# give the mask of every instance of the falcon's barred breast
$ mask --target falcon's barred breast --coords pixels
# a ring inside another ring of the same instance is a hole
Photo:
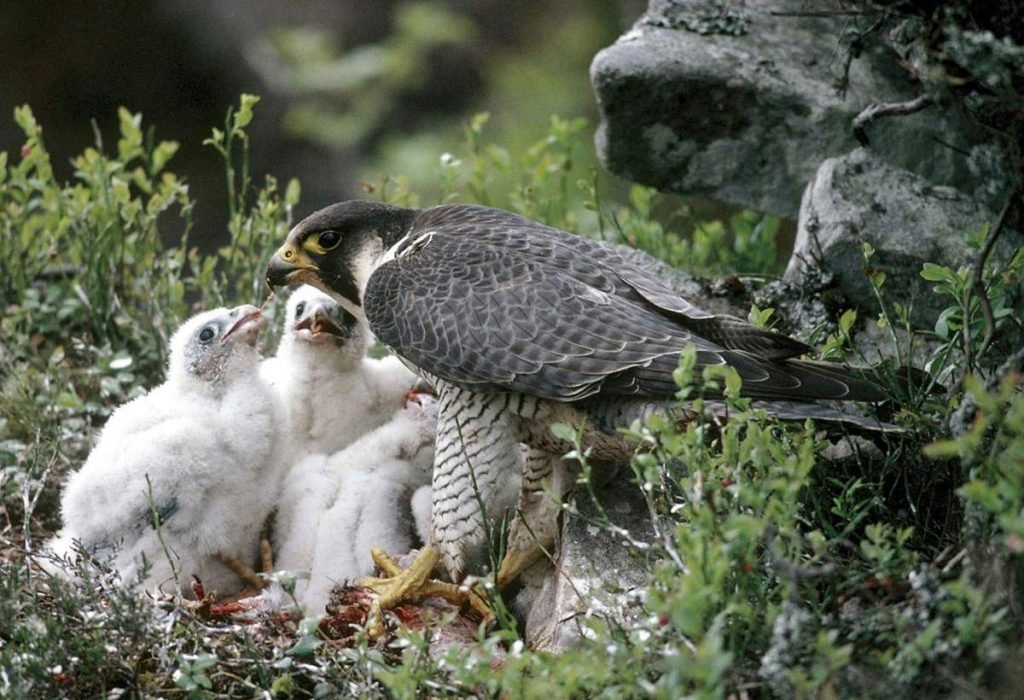
[[[869,426],[870,420],[813,404],[817,400],[879,401],[888,397],[871,371],[793,358],[811,349],[796,340],[755,327],[735,317],[712,314],[698,308],[640,270],[616,247],[562,231],[502,210],[473,205],[444,205],[422,211],[352,200],[322,209],[295,226],[268,266],[270,285],[308,282],[332,294],[349,312],[365,316],[377,337],[438,388],[440,409],[433,478],[432,542],[453,581],[465,576],[484,537],[485,514],[499,514],[509,477],[523,480],[498,583],[503,585],[536,558],[536,545],[552,546],[559,512],[544,490],[563,491],[571,482],[562,456],[570,446],[554,438],[549,427],[556,422],[579,426],[595,460],[627,461],[636,446],[617,430],[652,412],[673,410],[677,388],[673,375],[684,347],[694,346],[697,366],[733,366],[743,380],[742,393],[789,418],[819,417]]]

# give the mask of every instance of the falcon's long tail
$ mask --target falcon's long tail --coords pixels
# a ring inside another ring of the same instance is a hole
[[[727,353],[727,361],[736,367],[744,378],[741,395],[754,399],[789,401],[840,401],[879,402],[898,398],[907,393],[907,384],[924,385],[927,381],[927,375],[919,370],[908,368],[889,372],[884,367],[852,367],[844,364],[796,359],[771,362],[739,352],[734,351]]]
[[[899,433],[904,429],[894,424],[884,422],[873,417],[844,411],[817,403],[794,401],[753,401],[751,407],[756,410],[761,408],[769,415],[784,421],[804,421],[811,418],[817,425],[841,426],[874,432]],[[724,401],[714,400],[705,402],[705,410],[717,417],[727,417],[728,409]]]

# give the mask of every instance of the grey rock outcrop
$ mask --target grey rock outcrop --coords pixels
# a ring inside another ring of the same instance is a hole
[[[853,117],[871,103],[915,98],[921,88],[907,79],[893,51],[880,40],[865,46],[859,58],[850,63],[847,90],[842,95],[835,83],[843,74],[846,18],[810,12],[804,0],[748,0],[736,11],[722,11],[723,2],[651,0],[648,11],[629,32],[595,56],[590,73],[602,117],[595,140],[600,158],[609,170],[627,179],[672,192],[706,196],[787,217],[796,216],[802,190],[824,158],[848,152],[857,145],[850,128]],[[885,158],[938,184],[968,186],[970,174],[965,154],[936,146],[936,137],[964,130],[950,127],[953,116],[933,108],[905,118],[881,120],[872,126],[871,143]]]
[[[794,251],[784,278],[799,283],[812,269],[830,272],[842,294],[862,308],[878,311],[864,268],[863,243],[868,242],[876,251],[870,262],[873,269],[886,273],[885,300],[912,306],[912,322],[917,328],[931,329],[942,310],[952,304],[953,299],[933,293],[932,284],[919,276],[924,260],[954,268],[972,263],[977,253],[966,245],[968,231],[977,231],[994,220],[994,214],[963,193],[951,187],[934,186],[924,178],[886,163],[876,153],[860,148],[844,156],[825,160],[804,193]],[[1005,231],[994,253],[995,259],[1004,258],[1024,242],[1018,232]]]
[[[654,532],[649,512],[639,488],[632,481],[627,469],[623,469],[614,482],[597,491],[601,506],[611,523],[598,524],[602,514],[586,493],[577,492],[578,513],[564,519],[560,545],[555,566],[542,562],[525,576],[530,602],[526,616],[526,638],[532,647],[554,651],[570,648],[581,639],[590,636],[594,625],[608,625],[627,628],[644,613],[644,596],[652,563],[644,545],[651,542]]]

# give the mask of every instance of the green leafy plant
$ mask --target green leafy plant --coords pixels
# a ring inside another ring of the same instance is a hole
[[[45,332],[47,342],[40,348],[44,358],[60,344],[60,338],[82,333],[95,348],[126,343],[133,350],[142,350],[143,338],[154,337],[166,343],[166,319],[180,317],[184,309],[184,286],[179,275],[186,264],[184,244],[165,255],[161,232],[168,215],[176,211],[183,224],[182,242],[188,238],[192,206],[186,185],[164,168],[178,146],[172,142],[148,143],[141,129],[141,115],[119,110],[120,136],[115,157],[104,154],[101,140],[72,161],[75,169],[73,183],[57,183],[42,138],[42,131],[28,106],[16,109],[16,120],[27,136],[20,162],[9,169],[0,184],[3,212],[0,275],[4,280],[5,330],[16,333]],[[144,357],[150,371],[156,358]],[[143,280],[136,274],[141,268],[148,271]]]
[[[920,273],[921,277],[933,283],[936,293],[950,298],[952,304],[940,313],[934,328],[934,335],[941,343],[930,359],[928,364],[942,369],[937,373],[939,381],[946,382],[952,379],[956,363],[950,360],[963,357],[963,366],[959,367],[961,374],[978,371],[988,352],[992,350],[994,337],[1012,328],[1019,334],[1024,322],[1020,310],[1015,308],[1014,290],[1019,286],[1024,267],[1024,249],[1018,251],[1003,266],[985,265],[979,283],[981,287],[980,292],[975,288],[972,270],[965,266],[956,269],[925,262]],[[980,246],[979,236],[973,236],[968,239],[973,249],[978,250]],[[986,238],[987,226],[980,234],[980,238]]]
[[[253,108],[260,98],[243,93],[238,109],[228,109],[224,130],[214,128],[211,136],[203,142],[216,149],[224,159],[228,196],[228,224],[229,244],[219,249],[217,258],[206,258],[195,283],[210,294],[217,303],[247,303],[260,304],[268,294],[264,281],[265,262],[286,234],[292,221],[292,211],[300,196],[300,183],[293,178],[282,193],[275,178],[267,175],[263,187],[254,192],[249,162],[249,139],[245,129],[253,119]]]
[[[838,361],[846,358],[852,344],[851,332],[857,320],[858,315],[856,310],[851,308],[844,311],[838,320],[836,331],[827,336],[819,352],[819,358],[826,361]]]
[[[206,672],[217,664],[217,658],[209,653],[196,656],[183,656],[178,658],[178,667],[172,677],[177,686],[186,691],[211,690],[213,686],[212,682]]]

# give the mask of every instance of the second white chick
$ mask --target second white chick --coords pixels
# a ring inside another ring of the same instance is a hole
[[[306,284],[296,289],[288,299],[284,333],[275,356],[262,362],[261,376],[272,386],[286,408],[285,464],[278,500],[274,534],[275,565],[280,569],[308,571],[315,539],[315,522],[333,502],[339,476],[326,466],[327,456],[344,448],[362,436],[388,422],[403,405],[407,394],[418,378],[393,356],[373,360],[366,355],[372,337],[368,329],[327,295]]]
[[[68,556],[75,539],[88,553],[101,557],[114,553],[113,563],[125,584],[132,585],[146,572],[142,584],[162,586],[175,580],[187,595],[193,574],[201,579],[205,588],[226,595],[243,587],[236,574],[221,561],[224,556],[248,563],[256,560],[260,530],[273,505],[280,456],[277,451],[282,411],[269,387],[260,380],[257,342],[262,316],[256,307],[248,305],[204,312],[185,322],[172,336],[166,382],[118,408],[111,416],[83,467],[71,476],[62,493],[63,530],[49,547],[58,556]]]
[[[296,554],[298,568],[309,568],[309,582],[299,581],[296,586],[296,597],[311,615],[323,612],[335,586],[373,573],[374,565],[370,548],[378,547],[393,555],[405,554],[413,547],[420,524],[416,523],[411,501],[418,489],[429,488],[432,471],[437,420],[437,401],[433,397],[421,395],[396,413],[393,419],[326,459],[323,468],[334,477],[336,486],[330,506],[308,525],[314,526],[311,557],[305,552],[282,552],[283,561]]]
[[[260,374],[274,389],[286,407],[291,455],[297,457],[303,454],[331,454],[367,432],[386,422],[403,403],[406,394],[419,379],[394,356],[375,359],[366,356],[372,337],[367,328],[329,296],[309,285],[297,287],[288,300],[283,334],[275,356],[263,361]]]

